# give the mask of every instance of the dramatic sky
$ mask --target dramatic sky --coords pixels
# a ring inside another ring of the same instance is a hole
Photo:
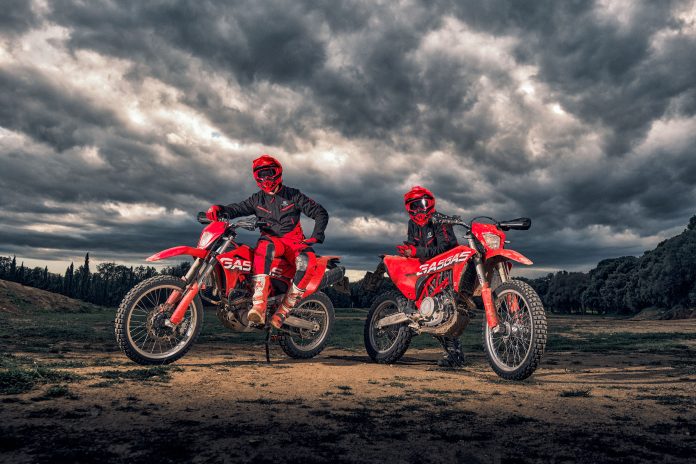
[[[251,159],[269,152],[284,162],[286,184],[299,188],[327,207],[331,217],[321,254],[340,254],[351,269],[373,268],[378,253],[389,252],[404,238],[407,223],[401,196],[414,184],[426,185],[437,194],[439,211],[466,216],[531,217],[534,224],[529,232],[510,232],[511,246],[534,259],[536,273],[553,269],[587,269],[603,258],[640,253],[681,230],[696,211],[696,7],[695,1],[343,1],[2,1],[0,8],[0,254],[14,254],[30,262],[54,262],[57,267],[90,251],[94,260],[139,263],[153,251],[175,245],[195,243],[200,227],[192,217],[210,204],[243,200],[256,189],[250,174]]]

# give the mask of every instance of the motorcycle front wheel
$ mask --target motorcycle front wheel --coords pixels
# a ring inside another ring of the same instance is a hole
[[[538,295],[527,283],[513,279],[499,285],[494,291],[494,304],[499,322],[500,330],[495,334],[484,319],[484,349],[491,367],[499,376],[507,380],[523,380],[529,377],[537,368],[545,349],[547,338],[547,326],[546,317],[543,305]]]
[[[164,304],[173,291],[183,291],[185,287],[184,280],[170,276],[156,276],[142,282],[129,291],[119,306],[115,321],[115,332],[117,343],[126,356],[138,364],[145,365],[169,364],[184,356],[193,345],[201,330],[203,318],[203,307],[200,299],[197,295],[190,305],[182,321],[174,328],[166,327],[165,322],[175,309]]]

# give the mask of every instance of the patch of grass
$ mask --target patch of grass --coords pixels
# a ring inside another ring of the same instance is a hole
[[[450,396],[455,395],[460,395],[460,396],[476,394],[478,392],[471,390],[467,389],[455,390],[437,389],[433,388],[425,388],[420,391],[425,393],[437,395],[446,395]]]
[[[351,386],[343,385],[337,385],[336,388],[343,391],[348,391],[352,390],[352,388]]]
[[[538,420],[534,418],[513,413],[506,418],[497,422],[500,425],[506,426],[517,425],[524,425],[530,423],[538,422]]]
[[[558,396],[563,397],[591,397],[591,389],[586,389],[567,390],[560,392]]]
[[[450,404],[450,402],[440,397],[436,396],[437,397],[422,397],[421,400],[432,404],[436,406],[446,406]]]
[[[0,371],[0,394],[18,394],[27,392],[31,390],[38,384],[43,384],[78,381],[84,377],[72,373],[55,370],[36,365],[30,368],[26,367],[15,367]]]
[[[124,381],[119,379],[115,379],[115,380],[111,379],[113,380],[107,380],[103,381],[93,384],[89,385],[89,388],[109,388],[115,385],[124,383]]]
[[[24,356],[16,356],[10,353],[0,353],[0,368],[14,368],[25,365],[30,364],[28,365],[34,364],[34,360],[32,358]]]
[[[378,385],[379,383],[378,381],[370,379],[370,380],[367,381],[368,384],[374,385]]]
[[[107,358],[95,358],[91,363],[91,365],[97,367],[116,366],[125,365],[122,362],[114,360]]]
[[[397,381],[394,381],[390,382],[385,384],[385,385],[397,388],[405,388],[407,385],[405,383]]]
[[[79,396],[70,390],[67,385],[54,385],[49,387],[43,395],[38,397],[32,398],[33,401],[41,401],[60,398],[64,398],[68,399],[75,400],[79,399]]]
[[[259,399],[243,400],[238,400],[238,403],[252,404],[271,405],[282,404],[286,403],[284,401],[268,398],[257,398]]]
[[[72,360],[67,360],[63,361],[59,361],[42,364],[46,367],[51,368],[82,368],[87,367],[87,363],[82,361]]]
[[[640,395],[635,398],[638,400],[652,400],[662,405],[673,406],[696,405],[696,397],[691,396],[673,395]]]
[[[99,374],[102,378],[113,380],[129,380],[148,381],[167,382],[171,380],[171,373],[184,370],[182,368],[173,366],[154,366],[146,368],[126,370],[110,370],[104,371]]]
[[[685,333],[662,332],[642,333],[619,332],[611,333],[592,333],[574,332],[573,337],[564,336],[557,328],[549,331],[548,350],[553,351],[568,351],[601,353],[626,351],[635,352],[646,352],[666,354],[675,354],[694,353],[684,342],[693,339],[693,334]]]

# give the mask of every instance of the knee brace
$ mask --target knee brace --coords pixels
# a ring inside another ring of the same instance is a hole
[[[296,258],[295,261],[296,269],[299,273],[300,271],[304,272],[306,271],[308,266],[309,260],[308,256],[304,253],[300,253]]]

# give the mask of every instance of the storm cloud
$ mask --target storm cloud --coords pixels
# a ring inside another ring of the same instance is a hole
[[[271,152],[284,163],[286,183],[312,196],[329,210],[331,219],[322,253],[342,254],[350,269],[368,269],[405,237],[406,224],[401,195],[414,184],[426,185],[437,194],[439,211],[466,216],[532,217],[531,231],[510,233],[513,246],[534,259],[536,271],[588,268],[603,258],[640,253],[682,229],[696,210],[696,3],[692,1],[483,2],[465,1],[341,2],[81,1],[0,2],[6,14],[0,20],[0,221],[0,252],[38,260],[73,260],[89,250],[95,259],[134,262],[163,247],[194,242],[200,228],[192,217],[210,204],[242,200],[256,189],[249,172],[252,158]]]

